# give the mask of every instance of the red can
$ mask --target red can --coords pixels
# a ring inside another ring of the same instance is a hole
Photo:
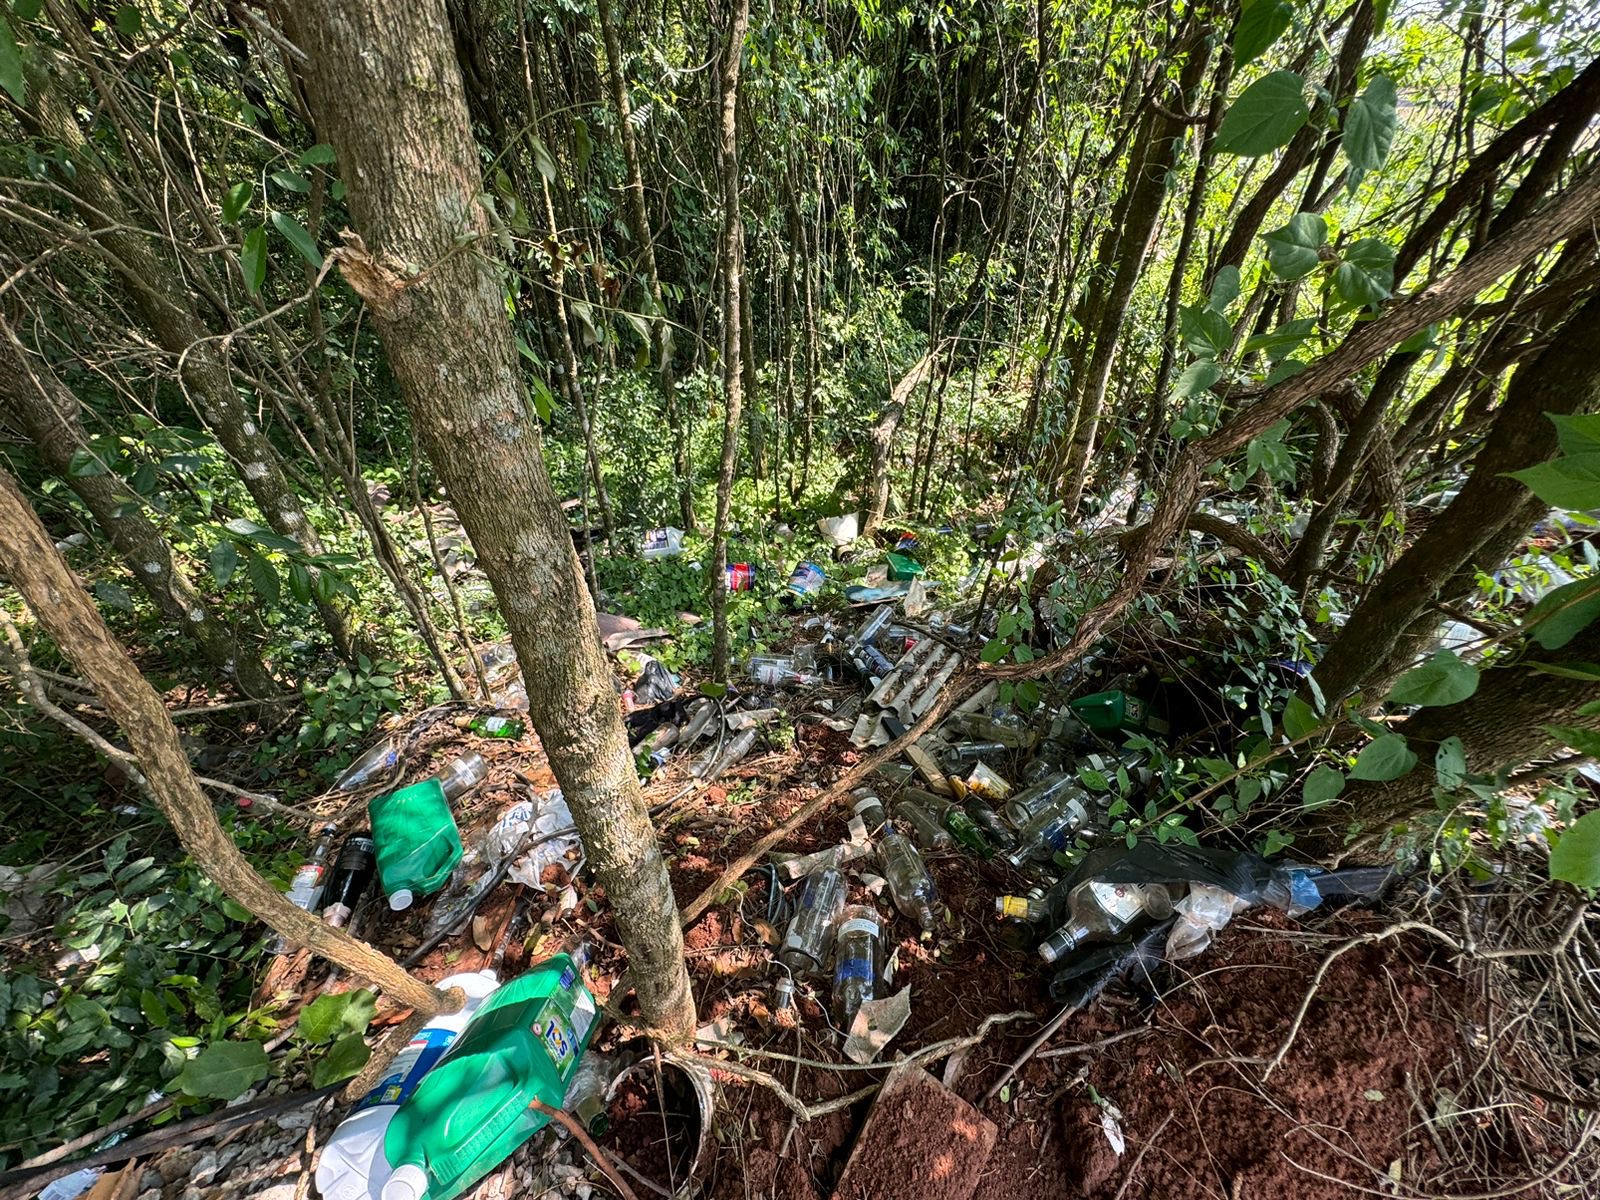
[[[729,591],[748,591],[752,588],[755,575],[755,568],[753,564],[745,563],[727,564],[726,571],[726,584]]]

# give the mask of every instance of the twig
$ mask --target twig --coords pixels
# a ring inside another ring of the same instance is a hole
[[[638,1200],[637,1195],[621,1177],[611,1159],[598,1147],[582,1124],[569,1114],[549,1106],[537,1098],[532,1098],[528,1104],[531,1108],[561,1123],[580,1143],[592,1159],[626,1200]]]
[[[814,1105],[808,1105],[799,1099],[775,1077],[770,1074],[739,1063],[676,1051],[671,1051],[664,1056],[666,1060],[681,1065],[692,1064],[716,1069],[768,1088],[802,1121],[810,1121],[851,1106],[875,1093],[881,1085],[875,1082],[843,1096]],[[896,1064],[885,1063],[878,1065],[885,1069]]]
[[[43,1167],[60,1160],[85,1147],[102,1141],[110,1135],[149,1118],[171,1107],[174,1101],[170,1098],[164,1097],[133,1113],[125,1115],[100,1128],[84,1134],[25,1161],[20,1164],[20,1168],[34,1168]]]
[[[1120,1200],[1135,1177],[1144,1158],[1151,1146],[1157,1142],[1167,1126],[1173,1119],[1175,1114],[1170,1111],[1149,1137],[1145,1139],[1122,1182],[1112,1200]]]
[[[1035,1057],[1042,1059],[1047,1059],[1086,1053],[1103,1048],[1120,1041],[1149,1032],[1153,1026],[1146,1024],[1091,1042],[1055,1048],[1038,1052]]]
[[[982,1097],[985,1102],[992,1100],[1006,1083],[1010,1081],[1022,1067],[1026,1065],[1055,1032],[1078,1010],[1077,1006],[1067,1006],[1051,1020]]]

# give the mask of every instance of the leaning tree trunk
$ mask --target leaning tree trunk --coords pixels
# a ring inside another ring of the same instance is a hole
[[[726,581],[728,516],[738,451],[743,382],[741,335],[744,242],[740,206],[737,131],[737,98],[741,58],[748,19],[748,0],[734,0],[719,75],[721,105],[719,135],[722,214],[723,311],[722,364],[726,413],[717,490],[713,540],[713,562],[710,582],[713,607],[713,644],[712,679],[726,680],[730,655]]]
[[[889,468],[895,436],[909,398],[927,378],[937,357],[935,350],[926,354],[892,387],[889,399],[869,433],[869,456],[867,485],[865,490],[866,506],[861,532],[863,536],[871,535],[882,521],[886,513],[890,489]]]
[[[614,910],[643,1015],[666,1036],[684,1036],[694,1028],[694,1014],[674,896],[641,794],[599,636],[593,601],[584,585],[569,530],[543,461],[539,420],[525,398],[498,266],[486,255],[494,240],[482,206],[480,164],[441,0],[292,0],[279,9],[289,36],[309,56],[301,68],[318,129],[334,147],[359,238],[335,253],[344,277],[366,302],[417,431],[474,545],[503,612],[528,686],[530,715],[572,809],[590,860]]]
[[[207,606],[179,567],[164,535],[145,515],[142,501],[111,471],[92,473],[73,469],[73,456],[90,444],[79,419],[76,399],[42,358],[30,359],[5,320],[0,319],[0,404],[30,438],[40,461],[81,499],[141,587],[167,619],[196,643],[203,658],[223,677],[232,680],[246,696],[261,698],[280,690],[258,655],[243,649],[234,635]]]
[[[0,569],[25,599],[37,622],[95,690],[107,712],[122,730],[155,799],[186,850],[223,891],[295,945],[306,946],[356,976],[371,980],[397,1001],[429,1016],[441,1010],[445,996],[413,977],[386,955],[297,907],[254,869],[219,823],[210,801],[202,793],[162,701],[115,639],[91,600],[79,585],[10,474],[0,468]]]
[[[1527,488],[1505,473],[1543,463],[1557,452],[1557,430],[1544,414],[1584,412],[1600,407],[1600,295],[1594,296],[1560,327],[1550,345],[1535,359],[1516,369],[1500,412],[1458,496],[1382,576],[1353,613],[1314,671],[1314,678],[1331,706],[1364,685],[1382,684],[1408,665],[1416,649],[1407,635],[1445,585],[1461,572],[1477,565],[1492,570],[1498,563],[1479,560],[1486,546],[1501,550],[1504,537],[1525,532]]]
[[[1600,732],[1600,713],[1583,710],[1595,700],[1597,689],[1592,679],[1563,677],[1536,669],[1535,664],[1570,666],[1600,662],[1600,622],[1595,622],[1558,651],[1532,651],[1524,662],[1484,671],[1476,694],[1455,705],[1422,709],[1396,727],[1420,761],[1402,778],[1385,783],[1357,782],[1347,789],[1337,803],[1307,814],[1298,827],[1295,848],[1317,856],[1361,854],[1396,826],[1434,809],[1434,753],[1444,738],[1460,737],[1470,772],[1489,775],[1552,753],[1562,742],[1544,727],[1565,726]]]
[[[178,378],[256,503],[265,524],[284,537],[292,538],[309,554],[321,553],[320,541],[272,443],[241,400],[214,338],[189,300],[190,289],[139,230],[139,222],[127,214],[106,166],[94,153],[62,96],[40,77],[29,76],[30,119],[42,135],[57,144],[74,168],[64,178],[86,223],[90,226],[155,338],[176,361]],[[342,655],[348,658],[353,654],[347,620],[335,604],[317,597],[316,609]]]

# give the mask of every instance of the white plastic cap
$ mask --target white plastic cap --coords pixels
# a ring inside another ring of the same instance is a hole
[[[399,911],[407,909],[412,905],[414,898],[411,889],[401,889],[389,894],[389,903],[392,910]]]
[[[404,1164],[396,1169],[384,1186],[381,1195],[381,1200],[423,1200],[427,1193],[428,1182],[425,1170],[414,1164]]]

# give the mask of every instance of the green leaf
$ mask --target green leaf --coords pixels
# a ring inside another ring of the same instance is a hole
[[[228,540],[222,540],[213,545],[209,557],[211,574],[219,587],[226,586],[236,572],[238,561],[238,553],[234,543]]]
[[[299,543],[294,539],[279,534],[246,518],[232,518],[224,525],[227,530],[254,543],[270,549],[291,552],[299,551]]]
[[[1289,27],[1293,17],[1293,5],[1286,0],[1245,0],[1232,42],[1235,72],[1240,71],[1271,47]]]
[[[1547,418],[1557,427],[1559,445],[1564,454],[1571,456],[1593,454],[1600,451],[1600,414],[1573,415],[1548,413]]]
[[[1395,136],[1397,121],[1397,97],[1394,83],[1385,75],[1377,74],[1372,78],[1364,92],[1350,103],[1345,118],[1342,146],[1346,158],[1352,167],[1361,172],[1376,170],[1386,161]]]
[[[277,605],[281,597],[281,581],[276,569],[270,561],[253,551],[246,551],[246,574],[252,587],[263,602],[269,606]]]
[[[1295,215],[1281,228],[1262,235],[1262,240],[1267,244],[1269,265],[1274,273],[1284,279],[1293,280],[1302,278],[1316,268],[1320,260],[1319,251],[1326,241],[1327,229],[1325,220],[1319,214],[1302,212]]]
[[[1360,752],[1350,777],[1354,779],[1378,782],[1385,782],[1400,778],[1413,769],[1418,757],[1408,748],[1405,737],[1396,733],[1387,733],[1371,742]]]
[[[1406,672],[1397,680],[1388,697],[1391,703],[1424,707],[1439,707],[1459,703],[1476,693],[1479,682],[1479,671],[1473,666],[1463,661],[1450,649],[1439,649],[1423,664]]]
[[[1318,725],[1317,717],[1308,704],[1298,696],[1292,696],[1286,704],[1282,715],[1281,724],[1286,735],[1292,740],[1297,740],[1312,732]]]
[[[86,478],[108,474],[108,468],[99,455],[89,448],[79,448],[73,452],[68,465],[67,474],[74,478]]]
[[[302,1038],[313,1043],[326,1042],[343,1033],[360,1033],[365,1030],[375,1011],[375,998],[372,992],[362,989],[352,992],[324,994],[302,1009],[298,1018],[297,1031]]]
[[[273,211],[270,219],[275,228],[312,267],[321,268],[323,258],[311,234],[294,218],[282,212]]]
[[[1227,265],[1217,272],[1210,294],[1207,299],[1205,306],[1218,313],[1223,313],[1240,294],[1240,273],[1237,266]]]
[[[1534,640],[1549,651],[1563,647],[1600,616],[1600,576],[1591,576],[1562,586],[1541,599],[1528,614],[1524,624],[1532,629]]]
[[[1172,396],[1173,400],[1186,400],[1207,390],[1223,377],[1223,369],[1208,359],[1202,359],[1191,364],[1179,377],[1174,386]]]
[[[1314,768],[1307,777],[1302,791],[1302,806],[1308,810],[1322,807],[1340,795],[1344,789],[1346,782],[1344,774],[1331,766],[1323,764]]]
[[[1435,770],[1439,786],[1452,791],[1462,786],[1467,776],[1467,764],[1463,741],[1458,737],[1452,736],[1444,739],[1439,745],[1435,758]]]
[[[1511,477],[1520,481],[1542,500],[1556,508],[1579,510],[1600,507],[1600,470],[1591,464],[1592,455],[1570,456],[1511,473]]]
[[[540,375],[529,376],[529,388],[534,409],[541,421],[549,422],[556,407],[555,398],[548,385]]]
[[[1360,306],[1375,305],[1391,295],[1393,281],[1394,249],[1378,238],[1364,238],[1358,240],[1345,249],[1334,275],[1334,287],[1341,297],[1350,303]]]
[[[1215,145],[1216,152],[1251,157],[1261,156],[1288,144],[1309,118],[1309,110],[1303,95],[1304,81],[1300,75],[1289,71],[1276,71],[1257,80],[1244,90],[1228,109],[1218,130]]]
[[[1199,358],[1214,359],[1226,351],[1231,343],[1233,334],[1233,326],[1221,313],[1202,305],[1188,305],[1180,310],[1180,323],[1183,341],[1188,349]]]
[[[1526,662],[1522,664],[1536,671],[1558,677],[1587,681],[1600,682],[1600,664],[1588,663],[1562,664],[1551,664],[1535,662]]]
[[[115,15],[114,21],[117,28],[124,36],[133,37],[143,29],[143,18],[138,8],[130,4],[119,7]]]
[[[1580,818],[1561,835],[1550,856],[1549,868],[1551,879],[1590,889],[1600,887],[1600,811],[1594,811]]]
[[[1267,375],[1265,381],[1265,387],[1271,388],[1299,374],[1308,368],[1310,364],[1300,359],[1290,358],[1277,363]]]
[[[230,1101],[236,1099],[269,1074],[270,1064],[262,1044],[254,1041],[236,1042],[223,1041],[211,1044],[196,1057],[187,1062],[175,1081],[178,1087],[188,1095]]]
[[[370,1049],[360,1034],[350,1034],[337,1042],[314,1063],[312,1070],[312,1085],[316,1088],[322,1088],[349,1078],[357,1074],[370,1058]]]
[[[320,143],[311,147],[298,156],[298,163],[305,166],[318,165],[327,165],[335,162],[335,153],[332,147],[325,143]]]
[[[558,175],[558,169],[554,160],[542,140],[537,137],[530,137],[529,142],[536,167],[542,177],[548,182],[555,182]]]
[[[1593,758],[1600,758],[1600,731],[1580,727],[1562,726],[1543,726],[1545,730],[1564,744],[1583,755]]]
[[[265,281],[267,266],[267,253],[265,227],[257,225],[245,234],[240,262],[246,288],[252,294],[258,293]]]
[[[288,573],[290,590],[294,597],[302,604],[308,604],[312,602],[314,594],[312,580],[309,570],[302,564],[298,562],[290,562]]]
[[[26,102],[26,89],[23,65],[20,50],[11,28],[4,15],[0,13],[0,85],[20,107]]]
[[[310,182],[303,176],[293,172],[281,171],[272,173],[269,177],[271,182],[288,191],[298,194],[306,194],[310,192]]]
[[[1255,335],[1246,340],[1243,349],[1246,354],[1264,350],[1269,362],[1276,363],[1301,346],[1315,332],[1316,318],[1300,318],[1286,323],[1278,329],[1268,333]]]
[[[223,221],[229,224],[237,223],[249,206],[254,194],[255,186],[253,181],[247,180],[232,186],[225,194],[221,205]]]

